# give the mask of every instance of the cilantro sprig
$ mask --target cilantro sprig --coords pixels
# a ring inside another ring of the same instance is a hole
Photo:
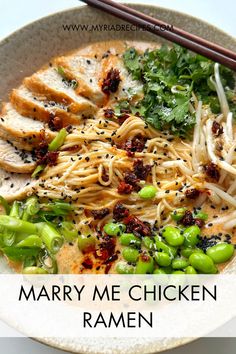
[[[195,123],[195,116],[190,111],[190,104],[192,101],[192,93],[194,92],[198,99],[209,105],[213,113],[220,113],[220,107],[215,88],[210,79],[214,74],[214,63],[206,58],[197,54],[194,54],[182,47],[175,45],[171,48],[164,45],[160,48],[155,50],[147,50],[144,54],[139,54],[134,48],[130,48],[124,53],[123,58],[125,66],[134,79],[142,80],[144,87],[144,98],[135,106],[131,106],[128,101],[126,104],[133,113],[138,112],[150,124],[159,130],[169,130],[173,133],[182,137],[188,136],[192,129]],[[231,70],[221,66],[220,71],[222,83],[228,99],[231,110],[236,114],[235,103],[235,92],[233,91],[235,84],[234,76]]]

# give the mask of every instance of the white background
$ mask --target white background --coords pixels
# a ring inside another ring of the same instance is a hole
[[[1,39],[24,25],[48,14],[68,8],[78,6],[80,2],[77,0],[0,0],[0,13],[1,17],[0,28],[0,39]],[[236,0],[149,0],[135,1],[129,0],[129,2],[140,3],[148,3],[153,4],[187,13],[200,18],[222,29],[232,35],[236,37],[236,27],[235,22],[236,4]],[[188,345],[164,353],[167,354],[236,354],[236,339],[219,339],[200,339]],[[6,339],[0,339],[0,354],[58,354],[66,353],[48,347],[35,342],[29,339]]]

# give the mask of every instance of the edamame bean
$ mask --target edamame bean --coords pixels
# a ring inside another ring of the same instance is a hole
[[[171,214],[171,218],[175,221],[180,221],[183,217],[187,209],[188,208],[177,208],[179,209],[175,209]]]
[[[133,274],[135,269],[132,265],[130,265],[125,262],[119,262],[118,264],[117,262],[116,269],[117,273],[122,274]]]
[[[151,199],[155,197],[157,192],[157,190],[154,186],[150,185],[146,186],[145,186],[138,192],[138,196],[139,194],[140,198],[145,199]]]
[[[182,235],[181,234],[179,229],[175,227],[171,226],[167,226],[163,229],[162,234],[168,244],[172,246],[179,246],[183,244],[184,240],[184,236]]]
[[[171,274],[173,270],[171,266],[167,266],[169,267],[163,267],[162,269],[164,270],[166,274]]]
[[[180,270],[175,270],[177,271],[172,271],[172,274],[176,274],[179,275],[186,274],[184,272]]]
[[[167,253],[163,252],[156,252],[154,258],[155,256],[155,259],[158,265],[162,266],[166,267],[164,266],[169,266],[171,263],[171,258]]]
[[[118,236],[120,235],[125,231],[126,227],[124,224],[120,223],[109,223],[104,226],[104,230],[108,235],[113,236]]]
[[[119,240],[121,244],[121,245],[125,246],[140,247],[141,245],[141,240],[133,234],[131,233],[124,233],[120,236]]]
[[[156,269],[155,269],[153,274],[167,274],[162,268],[158,268]]]
[[[196,252],[203,253],[203,250],[199,248],[195,248],[187,247],[188,248],[183,248],[181,251],[181,255],[184,257],[189,258],[192,253],[198,253]]]
[[[163,242],[161,237],[160,236],[156,236],[154,237],[155,241],[156,248],[158,251],[162,251],[166,253],[172,258],[174,258],[175,257],[177,253],[177,249],[176,248],[166,244],[166,243]]]
[[[154,262],[152,257],[147,254],[141,254],[138,259],[136,266],[135,273],[138,274],[152,274],[154,269]]]
[[[185,269],[185,273],[188,274],[197,274],[197,271],[191,266],[187,266]]]
[[[232,244],[224,243],[220,243],[208,248],[206,253],[216,264],[221,263],[227,262],[233,255],[234,251],[234,247]]]
[[[188,260],[184,258],[175,258],[172,262],[172,268],[175,269],[182,269],[186,268],[189,264]]]
[[[192,225],[194,226],[190,226],[185,229],[183,234],[184,238],[184,246],[188,247],[192,247],[196,246],[199,241],[199,237],[201,232],[200,228],[196,225]]]
[[[127,247],[123,249],[122,254],[123,257],[127,262],[134,263],[136,262],[139,256],[139,251],[135,249],[130,247]]]
[[[207,255],[203,253],[194,253],[189,257],[189,261],[191,265],[192,266],[198,271],[205,274],[213,274],[217,273],[217,269],[212,259]]]
[[[142,239],[144,245],[147,249],[152,250],[155,248],[155,244],[154,242],[150,237],[146,236]]]

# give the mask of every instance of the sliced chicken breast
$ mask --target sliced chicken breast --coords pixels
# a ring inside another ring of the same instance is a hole
[[[4,105],[0,119],[0,130],[2,130],[9,134],[18,138],[25,138],[29,141],[33,142],[34,140],[38,145],[38,142],[42,140],[42,135],[45,133],[53,138],[55,134],[48,129],[45,129],[45,125],[41,122],[32,118],[29,118],[18,113],[14,108],[10,102]]]
[[[76,92],[81,95],[88,98],[96,104],[101,106],[104,102],[105,96],[101,89],[99,85],[99,78],[101,74],[101,64],[98,60],[94,59],[74,53],[73,55],[60,57],[55,60],[55,63],[59,68],[65,75],[69,80],[76,80],[78,84]]]
[[[11,141],[7,141],[0,139],[0,167],[5,169],[6,171],[10,172],[25,173],[29,173],[33,171],[36,165],[35,159],[34,159],[30,153],[23,150],[20,150],[13,146],[10,142]]]
[[[32,142],[30,138],[29,139],[25,138],[19,138],[14,136],[10,134],[4,130],[0,129],[0,139],[2,139],[9,142],[15,147],[21,150],[31,151],[38,145],[38,141],[37,143]]]
[[[44,122],[49,122],[51,117],[55,117],[56,116],[62,119],[63,126],[74,123],[78,123],[79,118],[77,115],[70,113],[70,106],[62,103],[63,102],[57,102],[50,100],[43,94],[39,95],[34,94],[23,85],[22,84],[19,88],[12,91],[11,98],[12,105],[14,106],[17,111],[25,116],[32,117]],[[43,123],[38,122],[39,125]]]
[[[0,195],[4,197],[9,202],[13,201],[17,199],[19,200],[24,198],[32,194],[35,182],[37,181],[33,180],[32,180],[28,174],[23,174],[11,173],[4,170],[0,168]]]
[[[36,93],[45,95],[49,100],[54,100],[62,103],[66,105],[69,105],[69,109],[72,113],[84,116],[91,116],[96,110],[96,106],[92,102],[85,98],[76,94],[75,90],[70,82],[59,75],[56,68],[52,67],[45,70],[41,70],[29,77],[24,80],[24,82],[27,88]]]

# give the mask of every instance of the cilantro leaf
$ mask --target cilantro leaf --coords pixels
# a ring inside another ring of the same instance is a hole
[[[133,79],[137,80],[141,79],[141,65],[140,60],[141,62],[141,56],[139,56],[137,52],[134,48],[130,48],[124,53],[123,57],[125,64],[125,65],[128,70],[132,75]]]

